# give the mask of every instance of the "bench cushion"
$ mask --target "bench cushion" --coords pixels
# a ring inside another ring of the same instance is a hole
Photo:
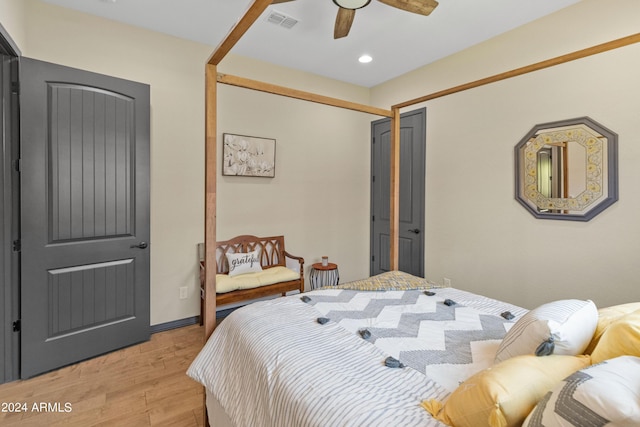
[[[216,274],[216,293],[225,293],[240,289],[249,289],[276,283],[285,282],[300,279],[300,273],[282,266],[271,267],[258,272],[248,273],[231,277],[226,274]]]

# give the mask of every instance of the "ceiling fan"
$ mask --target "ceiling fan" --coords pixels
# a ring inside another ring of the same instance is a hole
[[[339,8],[336,19],[334,30],[334,39],[342,38],[347,36],[349,32],[353,22],[356,10],[367,6],[371,0],[332,0]],[[427,16],[440,4],[435,0],[377,0],[382,3],[406,11]],[[272,4],[288,2],[294,0],[273,0]]]

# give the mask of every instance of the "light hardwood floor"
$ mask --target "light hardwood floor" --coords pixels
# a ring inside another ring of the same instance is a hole
[[[0,412],[0,426],[83,426],[203,426],[203,387],[186,376],[185,372],[203,344],[203,329],[199,324],[153,334],[150,341],[114,352],[26,380],[22,380],[0,385],[0,411],[13,409],[10,404],[26,404],[27,412]],[[49,406],[53,411],[36,411],[33,404]]]

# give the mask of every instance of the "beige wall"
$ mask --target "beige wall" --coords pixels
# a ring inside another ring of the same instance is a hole
[[[0,23],[18,46],[21,51],[24,50],[26,43],[25,14],[25,7],[26,3],[22,0],[0,0]]]
[[[28,0],[26,11],[27,46],[22,50],[25,56],[141,82],[151,85],[151,323],[156,324],[197,315],[199,311],[195,245],[202,240],[203,206],[203,89],[203,66],[210,49],[206,46],[93,17],[33,0]],[[189,298],[185,300],[178,299],[180,286],[188,286]]]
[[[306,269],[323,255],[329,256],[330,260],[339,264],[341,280],[354,280],[368,275],[369,227],[369,176],[370,164],[368,131],[372,120],[379,119],[374,116],[219,84],[219,132],[265,137],[276,139],[276,164],[275,179],[220,176],[218,182],[218,196],[217,232],[219,241],[241,234],[270,235],[284,234],[288,252],[305,257]],[[368,104],[369,90],[236,57],[229,57],[220,66],[220,71],[250,78],[264,77],[265,81]],[[219,160],[223,147],[219,144]]]
[[[453,285],[530,307],[547,300],[566,297],[593,298],[599,306],[640,299],[637,256],[640,248],[640,199],[633,197],[634,183],[640,182],[640,143],[640,96],[640,82],[634,77],[640,64],[640,46],[632,46],[427,103],[426,272],[430,279],[452,278]],[[26,56],[143,82],[151,85],[152,119],[151,178],[151,297],[153,325],[199,314],[195,244],[203,240],[203,64],[213,48],[52,6],[35,0],[0,0],[0,22],[8,29]],[[308,266],[325,254],[340,265],[342,282],[368,275],[369,237],[369,129],[372,116],[226,86],[219,86],[219,131],[277,139],[276,178],[219,177],[217,222],[219,240],[243,233],[286,235],[289,251],[305,257]],[[224,59],[219,71],[388,108],[391,104],[637,32],[640,3],[635,0],[611,0],[612,5],[603,9],[597,0],[584,0],[577,5],[370,90],[234,56]],[[513,199],[513,147],[534,124],[589,115],[620,134],[620,201],[589,223],[536,220]],[[189,287],[189,299],[178,300],[180,285]]]
[[[640,44],[438,99],[412,108],[427,106],[426,246],[425,256],[427,277],[440,282],[446,277],[451,278],[453,286],[496,297],[530,308],[547,301],[560,298],[591,298],[600,306],[640,300],[640,220],[640,198],[636,197],[640,180],[640,80],[637,75],[640,64]],[[620,201],[588,223],[536,219],[514,200],[513,146],[536,124],[588,115],[619,134],[619,157]],[[598,0],[584,0],[576,5],[458,54],[372,89],[372,103],[385,106],[632,34],[637,32],[640,3],[635,0],[613,0],[604,9]]]
[[[146,83],[151,87],[151,324],[157,324],[199,315],[199,298],[196,244],[203,241],[204,111],[204,63],[215,47],[200,44],[121,24],[33,0],[20,0],[20,12],[14,0],[11,6],[10,30],[24,33],[20,47],[25,56]],[[288,251],[305,257],[308,266],[325,254],[339,264],[343,280],[359,278],[368,273],[368,174],[369,166],[367,129],[372,118],[366,115],[253,92],[238,88],[221,87],[219,97],[219,134],[225,132],[268,137],[277,139],[276,177],[272,179],[220,177],[218,188],[218,237],[223,239],[246,233],[261,235],[285,234]],[[219,71],[291,86],[368,104],[368,89],[231,56],[219,67]],[[180,301],[178,289],[188,286],[190,298]]]

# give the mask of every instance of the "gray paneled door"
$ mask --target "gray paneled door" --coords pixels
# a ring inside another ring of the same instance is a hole
[[[21,294],[21,377],[25,378],[81,360],[149,339],[149,85],[142,84],[34,60],[22,57],[20,65],[21,155],[21,237],[22,241]]]
[[[399,270],[424,278],[424,220],[425,198],[425,154],[426,132],[426,108],[402,114],[400,122],[400,198],[399,261]],[[390,270],[390,153],[391,123],[390,119],[382,119],[372,122],[372,147],[371,224],[371,274],[375,275]]]

